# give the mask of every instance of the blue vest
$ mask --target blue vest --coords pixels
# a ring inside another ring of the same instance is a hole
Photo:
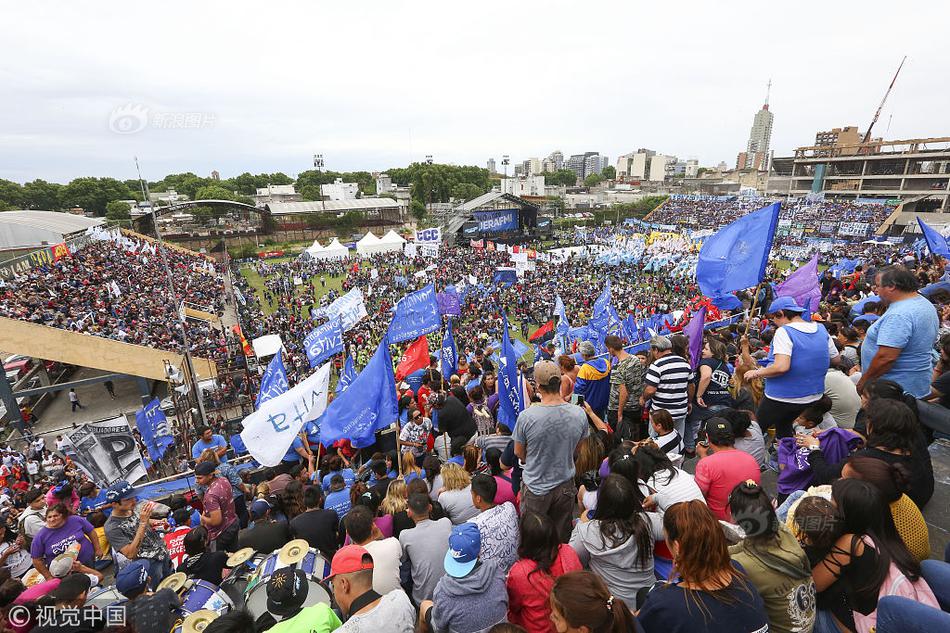
[[[819,324],[815,333],[806,333],[791,327],[783,327],[793,343],[790,367],[787,372],[779,376],[767,378],[765,382],[765,396],[782,399],[800,398],[824,392],[825,376],[830,363],[828,348],[828,334],[826,329]],[[770,349],[769,358],[770,365],[774,360],[774,351]]]

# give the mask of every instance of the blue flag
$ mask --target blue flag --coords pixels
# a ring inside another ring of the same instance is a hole
[[[347,354],[345,360],[344,365],[339,377],[335,391],[336,394],[339,394],[346,390],[356,377],[357,373],[355,367],[355,363],[351,354]]]
[[[286,372],[282,360],[282,353],[279,349],[266,369],[262,378],[258,395],[255,404],[255,408],[259,408],[264,402],[282,394],[287,391],[289,387]]]
[[[308,334],[303,343],[311,368],[315,368],[332,355],[343,351],[344,347],[341,319],[337,318],[315,328]]]
[[[445,335],[443,336],[440,353],[441,361],[440,367],[442,375],[446,381],[457,371],[458,357],[458,351],[454,339],[452,319],[449,319],[446,325]]]
[[[320,430],[320,440],[323,445],[328,446],[340,439],[349,439],[355,447],[360,448],[371,445],[375,439],[375,432],[390,425],[398,418],[398,411],[395,380],[392,360],[385,337],[366,366],[343,393],[328,405]]]
[[[515,268],[497,268],[492,280],[493,284],[508,287],[516,283],[517,283],[517,276]]]
[[[396,305],[386,338],[391,345],[404,341],[417,338],[441,328],[442,322],[434,286],[430,284],[419,290],[409,294],[402,298]]]
[[[727,225],[705,240],[699,254],[696,272],[696,278],[703,293],[710,297],[716,297],[732,291],[756,286],[763,278],[779,217],[780,203],[776,203],[748,214]]]
[[[509,338],[507,316],[503,312],[503,332],[501,348],[501,356],[499,360],[498,385],[499,400],[498,421],[513,431],[518,416],[525,406],[521,384],[518,379],[517,356]]]
[[[440,314],[444,315],[457,316],[461,316],[461,302],[459,294],[453,286],[447,286],[444,292],[437,294],[437,301],[439,308]]]
[[[947,244],[947,240],[935,229],[926,224],[919,216],[917,220],[927,245],[931,253],[946,258],[950,259],[950,248]]]
[[[152,462],[156,462],[161,459],[168,447],[176,443],[165,415],[161,410],[160,402],[156,397],[142,409],[136,412],[136,425],[141,435]]]
[[[638,341],[639,327],[633,314],[628,314],[624,318],[621,325],[623,335],[629,343],[631,343]]]

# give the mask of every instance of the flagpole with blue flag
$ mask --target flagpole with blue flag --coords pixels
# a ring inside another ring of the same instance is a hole
[[[343,368],[339,376],[335,391],[338,395],[346,390],[353,381],[358,376],[355,367],[355,363],[352,355],[347,353],[345,357]]]
[[[568,333],[571,328],[570,324],[567,318],[564,304],[559,294],[556,298],[554,313],[559,318],[555,328],[560,341],[560,346],[562,353],[567,353],[568,347]]]
[[[263,403],[270,399],[282,394],[288,390],[289,386],[285,368],[282,359],[282,350],[279,348],[276,354],[268,365],[261,380],[259,392],[255,404],[255,408],[259,408]]]
[[[763,280],[779,217],[780,202],[768,206],[748,214],[725,226],[704,241],[697,263],[696,278],[702,292],[712,298],[734,291],[756,286]]]
[[[525,407],[523,392],[518,379],[517,358],[509,336],[507,315],[503,311],[503,332],[498,376],[499,400],[498,421],[513,431],[519,414]]]
[[[940,234],[937,230],[926,224],[919,216],[917,220],[927,245],[930,251],[934,255],[938,255],[945,258],[950,259],[950,248],[947,243],[947,239]]]
[[[446,324],[445,335],[442,340],[440,355],[440,366],[443,379],[448,382],[449,377],[457,371],[458,353],[454,339],[452,318],[449,318]]]

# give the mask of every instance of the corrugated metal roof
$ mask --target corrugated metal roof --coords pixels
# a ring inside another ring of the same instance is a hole
[[[88,227],[104,223],[104,218],[93,218],[62,212],[35,210],[14,210],[10,211],[0,212],[0,223],[24,226],[40,230],[50,231],[66,235],[78,231],[85,231]]]
[[[397,209],[400,205],[398,201],[388,198],[362,198],[356,199],[337,201],[278,202],[268,203],[267,208],[274,215],[305,213],[318,213],[331,212],[336,213],[354,210],[381,209]]]
[[[492,191],[484,194],[455,207],[455,211],[471,211],[481,206],[489,203],[504,196],[505,194],[501,192],[496,192]]]

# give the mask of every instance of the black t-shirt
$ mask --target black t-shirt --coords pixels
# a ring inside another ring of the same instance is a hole
[[[934,388],[942,394],[938,401],[940,405],[950,408],[950,370],[941,374],[932,384]]]
[[[239,534],[236,549],[241,549],[245,547],[250,547],[260,553],[268,554],[279,549],[291,539],[289,525],[284,521],[272,521],[270,522],[258,522],[253,527],[241,530]]]
[[[438,426],[440,432],[448,433],[450,438],[461,437],[468,439],[475,435],[477,431],[476,425],[470,414],[465,406],[460,400],[453,396],[448,396],[444,405],[438,412]]]
[[[185,559],[182,564],[181,569],[189,576],[210,582],[215,585],[220,585],[222,578],[222,572],[225,567],[228,556],[227,552],[207,552],[194,556],[190,556]]]
[[[293,538],[301,538],[306,539],[310,546],[318,549],[325,557],[332,558],[339,546],[338,526],[340,522],[337,513],[333,510],[321,509],[307,510],[290,521],[290,527]]]
[[[709,368],[711,374],[709,383],[703,395],[703,400],[707,406],[731,406],[733,402],[728,390],[729,384],[730,376],[728,365],[719,359],[711,358],[702,360],[696,373],[696,382],[698,387],[700,376],[700,368],[704,366]]]
[[[722,593],[727,600],[718,599],[708,592],[694,591],[692,596],[687,596],[686,591],[677,585],[658,586],[649,593],[637,617],[639,622],[646,631],[661,631],[665,633],[766,633],[769,628],[764,603],[756,589],[745,580],[735,580]],[[693,602],[694,598],[702,602],[701,609]]]
[[[179,616],[175,609],[179,608],[180,602],[177,594],[169,588],[162,589],[151,595],[144,595],[126,603],[126,623],[132,626],[136,633],[168,633]]]

